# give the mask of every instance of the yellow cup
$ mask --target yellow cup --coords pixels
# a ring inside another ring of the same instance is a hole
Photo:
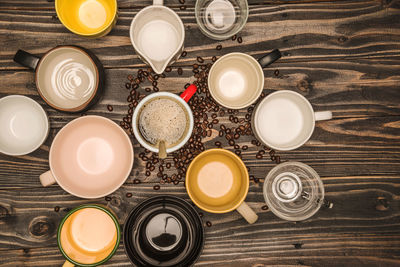
[[[190,164],[186,174],[186,189],[192,201],[200,208],[206,211],[214,213],[224,213],[232,211],[236,209],[250,224],[255,222],[258,217],[256,214],[244,201],[247,195],[249,187],[249,177],[246,166],[240,158],[235,154],[227,150],[221,149],[211,149],[203,152],[196,157]]]
[[[72,32],[78,35],[88,37],[100,37],[108,34],[116,23],[117,19],[117,0],[55,0],[55,9],[60,20],[65,27]]]

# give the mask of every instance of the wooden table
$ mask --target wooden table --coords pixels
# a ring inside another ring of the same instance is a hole
[[[259,179],[258,183],[251,181],[247,202],[259,214],[259,220],[251,226],[236,212],[219,215],[204,212],[203,218],[206,240],[203,252],[197,263],[198,266],[256,266],[279,265],[336,266],[400,266],[400,22],[400,1],[344,1],[326,2],[317,0],[301,1],[249,0],[250,13],[248,21],[241,33],[243,44],[230,40],[219,42],[206,38],[197,27],[194,14],[194,0],[187,0],[186,10],[181,10],[178,0],[164,1],[180,15],[186,27],[185,49],[188,54],[173,65],[173,71],[158,83],[161,91],[179,92],[188,81],[197,56],[201,56],[210,62],[212,56],[220,56],[229,52],[239,51],[258,57],[274,48],[279,48],[284,56],[265,71],[265,94],[278,90],[286,89],[298,92],[305,96],[317,111],[333,110],[334,119],[317,123],[313,136],[303,147],[289,152],[275,152],[284,161],[301,161],[313,167],[320,175],[325,186],[326,198],[334,204],[332,208],[323,207],[312,219],[301,222],[289,222],[279,219],[269,210],[263,210],[262,182],[269,170],[276,165],[269,157],[256,159],[257,148],[251,143],[252,137],[239,139],[241,145],[248,143],[249,149],[243,153],[244,161],[250,169],[250,174]],[[122,187],[106,199],[86,200],[72,196],[56,185],[44,189],[40,184],[38,176],[48,170],[48,151],[54,136],[66,123],[82,115],[61,113],[47,106],[36,91],[33,72],[13,62],[12,57],[19,48],[40,55],[56,45],[73,44],[91,49],[100,59],[106,68],[107,84],[103,99],[86,113],[105,116],[119,123],[127,112],[128,106],[126,99],[129,93],[125,88],[127,77],[145,66],[134,52],[129,39],[129,26],[136,13],[152,2],[148,0],[119,0],[119,18],[116,26],[110,34],[100,39],[85,39],[68,32],[57,19],[53,4],[43,0],[0,0],[0,97],[12,94],[26,95],[41,103],[50,117],[51,131],[46,143],[30,155],[15,157],[0,154],[0,266],[61,266],[64,260],[56,245],[56,230],[61,219],[69,209],[85,203],[98,203],[106,205],[116,212],[122,225],[130,210],[141,201],[149,197],[165,193],[171,194],[190,200],[182,183],[175,185],[162,185],[160,190],[153,190],[153,186],[160,183],[154,172],[149,178],[144,175],[144,162],[137,156],[142,150],[134,138],[135,162],[131,175]],[[130,266],[121,244],[116,254],[105,266]],[[215,129],[205,148],[212,148],[219,138]],[[177,67],[182,67],[183,75],[177,75]],[[111,113],[106,109],[109,104],[115,108]],[[222,120],[230,126],[227,114]],[[212,222],[212,227],[206,227],[206,221]],[[218,44],[222,45],[222,50],[215,50]],[[135,184],[133,179],[139,179],[141,183]],[[225,140],[224,147],[231,149]]]

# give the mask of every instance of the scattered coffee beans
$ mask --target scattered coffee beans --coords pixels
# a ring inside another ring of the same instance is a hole
[[[113,106],[111,105],[107,105],[108,112],[109,110],[110,112],[113,111]]]

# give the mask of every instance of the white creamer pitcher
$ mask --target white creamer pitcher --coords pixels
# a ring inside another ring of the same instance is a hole
[[[146,63],[152,67],[155,73],[160,74],[164,71],[167,66],[177,60],[183,50],[183,46],[185,35],[184,26],[178,15],[170,8],[163,6],[163,0],[153,0],[153,5],[142,9],[133,19],[130,28],[130,37],[133,47],[140,58]]]

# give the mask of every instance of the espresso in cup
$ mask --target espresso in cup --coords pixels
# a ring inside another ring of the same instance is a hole
[[[192,86],[186,89],[184,93],[180,96],[167,92],[160,92],[151,94],[144,98],[135,109],[132,117],[134,134],[139,143],[147,149],[153,152],[159,152],[159,142],[164,140],[167,153],[175,151],[183,146],[187,142],[191,135],[194,125],[192,112],[189,106],[185,101],[188,101],[195,91],[196,87]],[[189,95],[186,93],[191,91]]]
[[[29,68],[36,70],[36,86],[40,95],[47,104],[56,109],[69,112],[76,112],[84,110],[91,106],[99,99],[104,87],[104,70],[102,65],[96,56],[90,51],[80,47],[74,46],[59,46],[47,52],[41,59],[20,49],[16,54],[13,60]]]
[[[181,142],[188,130],[189,122],[188,124],[189,119],[186,111],[182,104],[174,99],[166,97],[160,97],[152,100],[145,104],[139,112],[138,123],[140,131],[145,140],[151,145],[155,146],[159,140],[164,140],[167,148],[172,147]]]
[[[58,231],[58,245],[61,252],[68,261],[63,266],[73,266],[74,264],[80,266],[96,266],[103,263],[112,257],[119,245],[120,237],[120,231],[119,224],[115,216],[108,210],[102,206],[94,205],[83,205],[73,210],[65,216],[60,225]]]

